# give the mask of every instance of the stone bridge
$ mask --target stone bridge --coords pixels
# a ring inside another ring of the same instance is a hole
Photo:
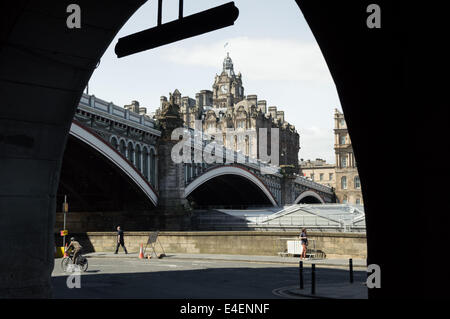
[[[172,140],[168,134],[162,135],[163,128],[158,126],[157,122],[149,117],[115,105],[93,96],[83,94],[77,109],[70,131],[70,135],[90,147],[118,169],[133,184],[137,187],[154,206],[164,209],[171,210],[188,206],[238,206],[242,207],[259,206],[279,206],[298,203],[334,203],[334,193],[332,189],[307,179],[292,172],[287,173],[285,169],[272,166],[234,151],[224,148],[222,153],[232,157],[231,163],[225,160],[221,163],[208,164],[204,162],[175,163],[171,158],[172,149],[177,141]],[[201,145],[190,144],[192,153]],[[202,137],[202,151],[208,142]],[[195,131],[186,128],[191,134]]]

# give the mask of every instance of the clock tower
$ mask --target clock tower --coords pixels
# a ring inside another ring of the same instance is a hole
[[[223,65],[223,69],[220,75],[216,75],[215,80],[213,86],[213,106],[219,108],[223,108],[234,105],[236,103],[244,99],[244,89],[242,85],[242,77],[240,72],[237,76],[234,72],[233,64],[232,60],[227,52],[227,56],[224,60]]]

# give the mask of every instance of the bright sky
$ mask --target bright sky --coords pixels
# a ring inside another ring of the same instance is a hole
[[[156,26],[157,14],[157,1],[149,1],[136,12],[120,31],[106,52],[89,82],[89,93],[114,104],[122,106],[136,100],[151,113],[159,106],[160,96],[165,96],[177,89],[185,96],[195,97],[196,92],[206,89],[211,90],[215,74],[221,72],[223,60],[228,52],[233,61],[236,74],[241,71],[246,95],[257,94],[259,100],[266,100],[268,106],[277,106],[279,110],[285,110],[285,119],[295,126],[300,135],[300,147],[299,158],[308,159],[322,158],[331,163],[335,162],[334,150],[333,117],[335,108],[341,109],[335,86],[320,50],[300,10],[294,1],[264,0],[234,0],[235,4],[239,9],[239,16],[234,25],[226,28],[119,59],[113,51],[118,38]],[[190,15],[229,2],[216,0],[184,0],[184,16]],[[163,23],[178,19],[178,0],[163,0]]]

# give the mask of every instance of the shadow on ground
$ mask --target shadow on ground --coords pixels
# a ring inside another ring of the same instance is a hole
[[[299,284],[299,272],[297,267],[285,267],[249,268],[213,268],[193,270],[184,270],[158,271],[140,272],[116,273],[101,273],[101,269],[88,269],[94,274],[82,274],[81,279],[81,288],[68,289],[66,284],[67,276],[52,277],[54,298],[149,298],[154,299],[162,298],[167,299],[178,298],[201,299],[217,299],[238,298],[242,299],[281,298],[273,293],[274,289],[290,286],[295,286]],[[341,283],[348,285],[349,272],[345,270],[316,268],[316,290],[318,295],[322,285]],[[368,276],[366,272],[356,271],[354,275],[354,285],[361,286]],[[304,275],[305,285],[310,284],[311,272],[310,268],[304,268]]]

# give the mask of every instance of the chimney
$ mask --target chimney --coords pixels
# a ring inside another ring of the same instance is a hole
[[[277,119],[276,118],[277,107],[275,106],[270,106],[269,108],[269,112],[271,115],[273,119]]]
[[[278,118],[281,122],[282,123],[286,122],[284,120],[284,111],[277,111],[276,114],[277,120]]]
[[[261,111],[261,112],[265,114],[266,112],[267,114],[267,102],[265,100],[261,100],[257,102],[257,109]]]

